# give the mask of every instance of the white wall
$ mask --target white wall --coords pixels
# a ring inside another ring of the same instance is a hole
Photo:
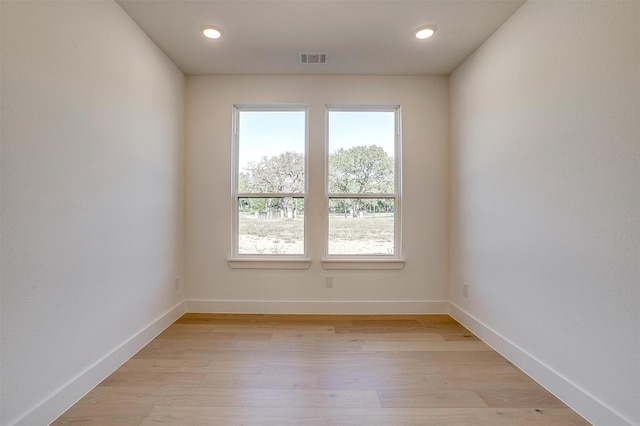
[[[182,277],[183,201],[183,142],[184,76],[113,1],[76,2],[17,2],[1,1],[2,71],[2,307],[1,424],[45,425],[88,390],[182,310],[183,293],[175,289],[173,277]]]
[[[640,219],[640,29],[640,2],[528,2],[451,76],[452,192],[451,295],[454,315],[503,352],[596,425],[640,424]],[[462,296],[463,281],[469,284],[469,298]]]
[[[187,78],[187,247],[188,309],[196,311],[249,312],[418,312],[446,310],[448,271],[448,86],[446,77],[299,76],[197,76]],[[309,270],[231,270],[226,261],[231,252],[231,166],[232,116],[234,104],[278,104],[282,103],[309,104],[310,151],[310,193],[308,215],[322,217],[323,195],[324,117],[326,104],[401,104],[403,120],[403,160],[404,190],[403,213],[405,268],[399,271],[324,271],[319,262],[324,250],[323,226],[312,228],[309,235],[312,265]],[[334,289],[324,289],[321,277],[326,274],[334,276]]]

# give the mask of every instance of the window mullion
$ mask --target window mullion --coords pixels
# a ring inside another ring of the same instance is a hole
[[[356,198],[365,199],[393,198],[397,198],[396,193],[347,193],[349,194],[341,193],[329,193],[327,198],[344,199],[352,199]]]
[[[305,198],[307,194],[303,193],[238,193],[236,196],[240,198]]]

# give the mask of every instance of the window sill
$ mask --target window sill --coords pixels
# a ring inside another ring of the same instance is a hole
[[[312,261],[308,258],[283,258],[285,259],[277,258],[228,258],[228,264],[230,268],[235,269],[309,269]]]
[[[405,263],[405,259],[322,259],[321,262],[323,268],[329,270],[398,270],[403,269]]]

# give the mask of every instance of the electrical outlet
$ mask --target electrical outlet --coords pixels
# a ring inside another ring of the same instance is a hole
[[[469,287],[467,283],[463,283],[463,295],[464,297],[468,297],[468,291]]]
[[[326,288],[333,288],[334,281],[333,280],[333,276],[325,276],[324,279],[324,284]]]
[[[176,277],[175,279],[174,277],[174,282],[175,290],[179,290],[180,286],[180,279]]]

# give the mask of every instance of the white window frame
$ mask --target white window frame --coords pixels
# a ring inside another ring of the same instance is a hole
[[[309,193],[309,109],[307,105],[240,105],[233,105],[233,127],[231,188],[232,200],[231,204],[232,212],[232,233],[231,240],[232,254],[228,259],[228,264],[231,268],[254,269],[309,269],[312,260],[308,256],[308,221],[307,209]],[[242,193],[238,192],[239,176],[239,128],[239,119],[242,111],[270,112],[285,111],[303,111],[305,115],[305,180],[303,193]],[[238,204],[240,198],[281,198],[283,197],[303,198],[305,215],[303,232],[304,238],[304,252],[300,254],[265,255],[261,254],[239,254],[239,229]]]
[[[405,262],[402,256],[402,228],[401,224],[402,212],[401,196],[402,192],[402,162],[401,157],[402,147],[401,105],[325,105],[325,114],[324,202],[325,220],[325,242],[324,257],[320,260],[324,269],[402,269]],[[374,193],[368,194],[346,193],[329,193],[329,114],[334,111],[339,112],[395,112],[394,181],[394,193]],[[394,198],[394,254],[329,254],[329,201],[333,198]]]

